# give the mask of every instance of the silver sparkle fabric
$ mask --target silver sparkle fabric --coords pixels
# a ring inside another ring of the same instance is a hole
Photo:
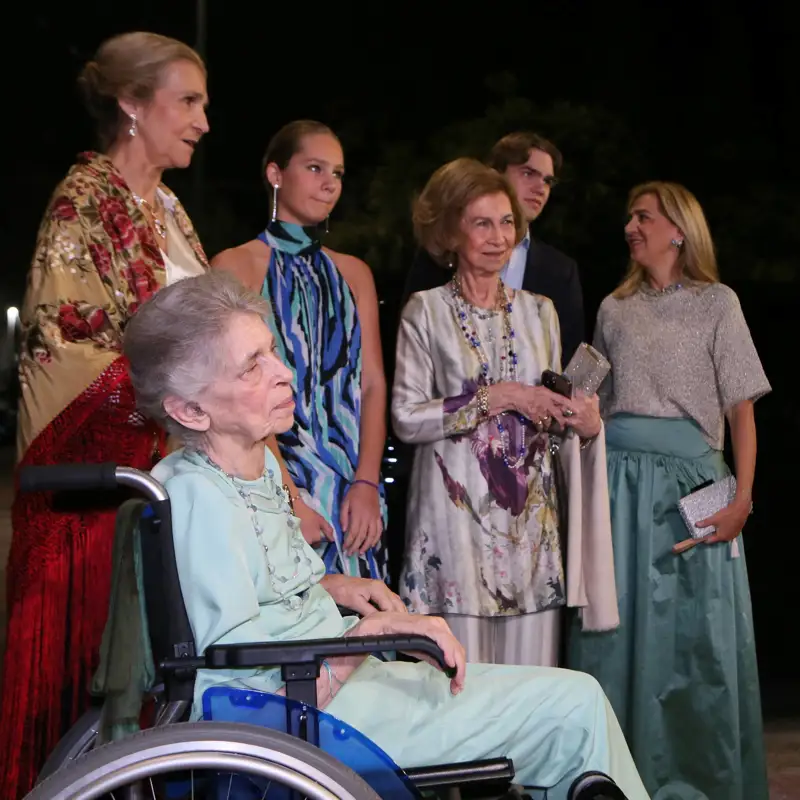
[[[704,528],[697,528],[695,524],[715,514],[730,504],[734,499],[736,491],[736,481],[735,476],[729,475],[708,486],[684,496],[678,503],[679,511],[688,531],[693,538],[703,538],[710,535],[716,531],[716,526],[712,525]]]
[[[717,283],[688,285],[671,293],[655,294],[642,290],[624,300],[607,296],[599,309],[593,345],[610,360],[612,369],[599,391],[603,416],[607,418],[618,412],[659,417],[689,417],[698,423],[710,445],[721,450],[724,442],[724,413],[744,400],[756,400],[771,391],[736,294],[730,287]]]

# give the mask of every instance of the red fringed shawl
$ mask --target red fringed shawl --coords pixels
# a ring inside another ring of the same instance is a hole
[[[106,157],[86,153],[56,191],[41,226],[22,313],[23,341],[20,363],[19,467],[36,464],[112,462],[147,470],[164,454],[164,434],[138,413],[125,359],[121,355],[121,336],[127,318],[165,282],[164,262],[151,230],[120,175]],[[96,665],[109,599],[115,507],[73,510],[54,505],[52,493],[16,494],[12,510],[13,537],[7,572],[8,626],[0,704],[0,798],[14,800],[29,791],[47,755],[88,704],[87,687]],[[175,219],[203,265],[208,264],[188,218],[176,202]]]

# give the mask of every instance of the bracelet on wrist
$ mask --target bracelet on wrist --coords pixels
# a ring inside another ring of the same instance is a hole
[[[381,490],[378,484],[368,480],[362,479],[356,479],[350,482],[351,487],[356,485],[361,484],[369,486],[377,491]]]
[[[485,385],[481,385],[477,391],[477,396],[479,411],[482,418],[485,419],[489,417],[489,388]]]

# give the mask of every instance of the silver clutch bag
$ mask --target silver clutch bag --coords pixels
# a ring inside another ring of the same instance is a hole
[[[682,518],[689,532],[693,538],[703,538],[713,533],[716,529],[714,525],[703,528],[695,528],[696,523],[713,515],[732,502],[736,491],[736,480],[734,476],[730,476],[694,491],[679,500],[679,510]]]
[[[573,394],[577,391],[586,396],[594,395],[611,369],[609,361],[597,350],[587,343],[581,343],[564,371],[564,375],[571,381]]]

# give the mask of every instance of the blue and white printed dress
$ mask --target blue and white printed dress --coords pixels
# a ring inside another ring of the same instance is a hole
[[[334,528],[335,542],[321,542],[316,548],[328,572],[387,580],[387,555],[384,541],[363,555],[346,555],[343,550],[344,533],[340,521],[340,509],[358,465],[360,439],[362,358],[360,321],[352,291],[332,260],[322,249],[313,229],[279,221],[272,224],[258,237],[272,249],[262,293],[274,311],[269,323],[282,361],[293,370],[296,403],[295,424],[290,431],[278,437],[281,454],[304,501],[324,517]],[[381,509],[385,530],[387,521],[384,487],[380,486]]]

